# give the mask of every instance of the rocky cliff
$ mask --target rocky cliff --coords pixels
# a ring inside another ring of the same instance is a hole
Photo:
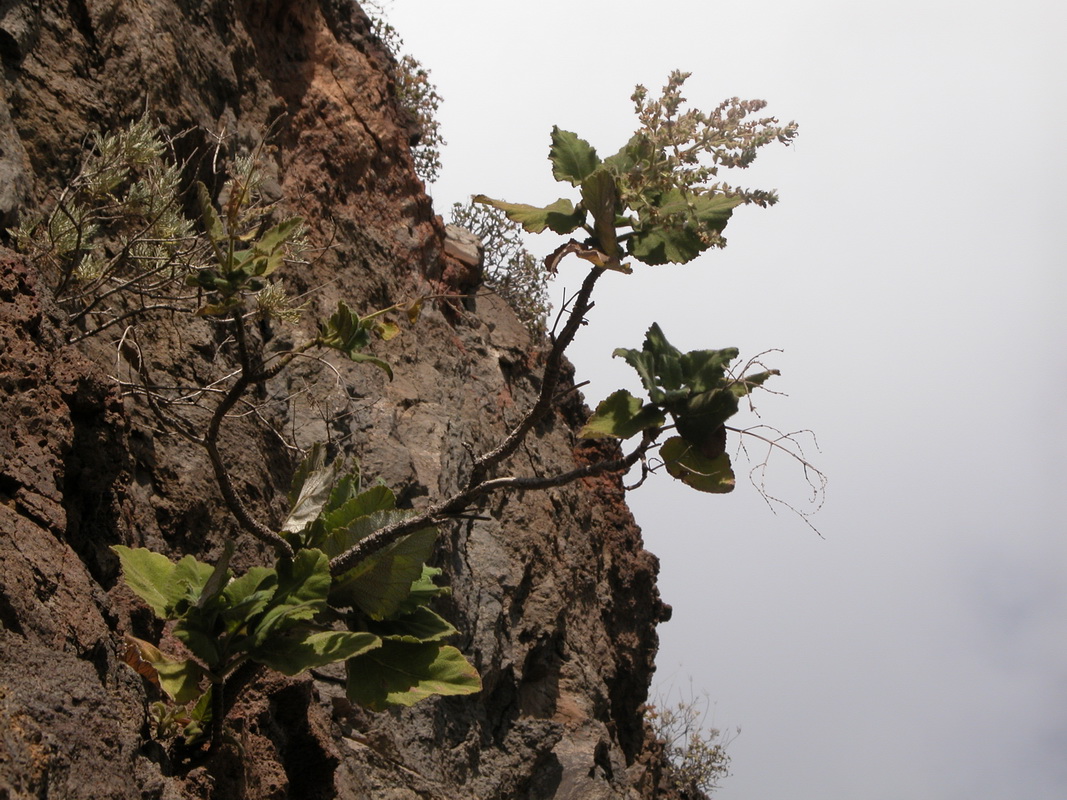
[[[151,738],[146,712],[152,689],[120,660],[123,631],[155,639],[164,632],[122,583],[109,545],[123,544],[213,559],[229,539],[240,542],[234,564],[243,568],[262,560],[262,547],[237,531],[200,450],[158,426],[144,405],[122,388],[132,366],[117,355],[119,340],[135,341],[154,380],[176,382],[217,371],[227,348],[208,321],[177,321],[163,311],[78,342],[52,293],[56,278],[5,248],[0,264],[0,798],[631,798],[660,796],[660,753],[641,717],[656,650],[655,625],[667,616],[655,586],[656,560],[643,549],[617,477],[605,477],[484,504],[475,517],[443,528],[436,559],[454,590],[443,611],[462,633],[456,643],[479,669],[485,687],[477,696],[430,700],[403,712],[371,713],[352,706],[330,676],[262,677],[243,696],[227,721],[238,742],[191,770],[175,765]],[[445,232],[413,170],[409,146],[419,133],[394,101],[391,59],[351,0],[7,0],[0,4],[0,215],[5,226],[53,201],[83,156],[90,132],[117,128],[149,110],[172,135],[189,179],[213,180],[212,161],[268,145],[268,190],[287,212],[304,216],[315,259],[287,277],[289,292],[307,296],[310,320],[344,300],[367,310],[430,291],[467,293],[477,285],[477,270],[445,253]],[[403,502],[416,507],[457,488],[469,455],[495,443],[537,395],[541,350],[502,300],[481,291],[474,300],[428,308],[419,324],[379,350],[396,369],[391,383],[374,369],[337,361],[324,379],[317,363],[289,371],[270,385],[261,416],[228,422],[222,444],[239,488],[257,514],[277,525],[296,458],[282,438],[304,447],[321,440],[397,490]],[[530,474],[551,474],[599,456],[574,438],[585,410],[572,392],[536,431],[511,466]],[[301,336],[301,329],[264,326],[261,340]]]

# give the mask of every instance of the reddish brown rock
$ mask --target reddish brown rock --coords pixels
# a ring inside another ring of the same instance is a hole
[[[198,448],[161,430],[144,408],[115,385],[129,367],[115,354],[119,333],[94,336],[74,346],[50,295],[54,279],[8,251],[0,259],[0,730],[0,796],[67,798],[633,798],[659,796],[659,753],[641,717],[656,650],[655,625],[670,613],[657,598],[655,558],[645,552],[616,478],[606,477],[516,498],[493,498],[475,519],[443,528],[437,557],[454,591],[442,609],[461,632],[458,642],[484,677],[480,695],[429,701],[404,712],[375,714],[351,706],[330,679],[262,677],[240,698],[228,722],[242,749],[228,747],[196,769],[180,770],[152,740],[145,712],[154,692],[117,657],[123,631],[158,638],[162,628],[122,584],[108,546],[119,543],[211,558],[229,537],[240,540],[235,565],[243,568],[262,559],[262,546],[239,535]],[[468,289],[478,270],[444,255],[444,229],[412,168],[410,119],[393,102],[391,64],[358,7],[344,0],[217,0],[195,4],[172,0],[6,3],[0,15],[0,53],[6,72],[0,121],[1,163],[20,183],[0,200],[0,213],[30,212],[53,197],[77,165],[89,131],[116,127],[150,109],[176,140],[193,176],[216,183],[211,161],[260,146],[268,130],[269,183],[287,211],[305,216],[320,257],[287,277],[292,292],[311,291],[310,320],[342,300],[367,311],[433,291]],[[365,366],[334,362],[336,381],[303,362],[277,378],[269,392],[299,400],[265,405],[269,422],[304,445],[325,438],[416,506],[458,487],[468,465],[468,452],[493,445],[536,396],[539,348],[503,301],[486,295],[468,306],[428,307],[418,326],[378,350],[396,369],[393,382]],[[256,514],[277,525],[294,459],[268,427],[251,419],[227,424],[221,444],[240,490]],[[138,319],[133,330],[153,374],[181,379],[214,373],[219,346],[209,322]],[[504,468],[528,474],[554,473],[599,455],[575,442],[585,409],[573,395]],[[299,339],[307,333],[274,327],[263,336]]]

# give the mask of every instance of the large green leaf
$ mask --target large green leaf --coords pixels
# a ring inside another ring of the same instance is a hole
[[[625,390],[618,390],[600,403],[578,435],[583,438],[612,438],[627,439],[644,430],[662,426],[665,422],[665,416],[655,405],[643,406],[642,401]]]
[[[688,227],[674,227],[668,228],[661,225],[645,225],[635,228],[632,237],[627,240],[628,250],[633,257],[649,265],[660,265],[668,263],[687,263],[697,257],[707,246],[696,231]]]
[[[148,604],[158,618],[165,619],[172,619],[171,613],[178,600],[185,596],[185,589],[174,580],[175,564],[162,555],[143,548],[131,548],[120,545],[110,547],[119,557],[126,584]]]
[[[375,486],[347,500],[343,505],[323,515],[322,522],[325,531],[330,533],[343,528],[347,529],[359,518],[368,516],[381,511],[390,511],[395,509],[395,495],[387,486]],[[338,549],[337,553],[329,553],[335,555],[355,543],[356,539],[349,539]]]
[[[174,568],[173,579],[177,585],[182,588],[183,595],[176,605],[175,611],[180,614],[184,613],[190,606],[196,606],[215,570],[211,565],[198,561],[191,555],[186,555],[178,561]]]
[[[328,516],[334,522],[347,521],[345,525],[337,524],[327,531],[323,539],[321,548],[331,559],[336,557],[379,529],[400,521],[410,515],[410,511],[390,509],[380,510],[365,514],[345,514],[345,506]]]
[[[332,631],[307,632],[300,629],[271,637],[265,646],[253,650],[250,654],[251,659],[290,676],[297,675],[308,669],[342,661],[367,653],[381,646],[381,639],[369,632]]]
[[[709,391],[723,386],[726,369],[732,360],[737,357],[739,351],[735,348],[727,348],[719,350],[701,350],[691,351],[681,356],[680,363],[685,383],[697,394]]]
[[[691,202],[694,216],[706,228],[721,231],[726,225],[732,214],[733,209],[742,203],[743,199],[739,197],[731,197],[723,195],[709,195],[705,194],[696,196]]]
[[[437,529],[432,527],[417,531],[400,539],[336,579],[330,595],[330,603],[335,606],[356,606],[373,619],[380,620],[395,615],[409,594],[413,584],[422,576],[424,562],[430,558],[437,535]]]
[[[649,393],[653,403],[660,404],[664,401],[664,393],[659,387],[656,375],[656,365],[654,355],[645,350],[641,350],[622,348],[618,348],[613,351],[613,357],[621,357],[637,371],[645,388]]]
[[[561,130],[558,126],[554,126],[551,133],[551,144],[549,158],[552,164],[553,177],[559,181],[567,181],[576,187],[597,169],[601,162],[594,148],[587,142],[572,132]]]
[[[521,224],[526,231],[533,233],[542,233],[546,228],[560,235],[567,235],[581,226],[585,218],[585,211],[576,210],[570,199],[560,199],[545,207],[538,207],[526,204],[507,202],[493,199],[483,195],[476,195],[471,199],[475,202],[490,205],[502,211],[513,221]]]
[[[457,648],[432,643],[416,644],[394,641],[384,641],[382,647],[346,662],[347,677],[346,690],[349,699],[373,710],[379,711],[395,705],[408,706],[433,695],[467,695],[481,690],[481,680],[476,671]]]
[[[227,635],[241,634],[251,621],[264,611],[274,596],[278,586],[277,572],[273,569],[262,567],[252,567],[243,575],[231,581],[223,591],[223,608],[220,613]]]
[[[675,414],[679,433],[708,455],[704,444],[712,440],[726,421],[738,412],[738,400],[735,394],[727,388],[718,388],[692,397],[687,400],[682,411]]]
[[[379,622],[372,621],[368,623],[368,630],[387,640],[405,641],[411,643],[439,641],[449,638],[457,633],[457,629],[441,616],[425,606],[421,606],[410,613],[391,619]]]
[[[352,498],[358,495],[361,491],[361,475],[359,465],[355,462],[347,474],[343,475],[337,480],[323,509],[323,513],[329,513],[339,508]]]
[[[298,552],[292,561],[284,560],[278,563],[278,586],[265,611],[251,633],[251,647],[258,650],[274,636],[304,621],[309,620],[325,609],[332,581],[329,566],[329,559],[321,550],[303,549]]]
[[[285,252],[284,245],[299,228],[303,221],[301,217],[293,217],[282,222],[268,230],[254,245],[254,250],[257,256],[251,274],[259,276],[265,276],[274,272],[284,259]]]
[[[665,442],[660,450],[660,457],[663,461],[669,474],[698,490],[711,493],[728,493],[734,489],[735,479],[728,454],[724,452],[715,459],[704,458],[694,446],[681,437],[672,437]]]

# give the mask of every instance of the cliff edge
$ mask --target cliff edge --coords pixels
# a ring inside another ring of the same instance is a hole
[[[152,740],[146,712],[152,689],[121,661],[122,635],[159,636],[162,629],[122,582],[110,545],[140,546],[212,560],[227,540],[239,541],[234,566],[258,564],[263,547],[242,534],[224,506],[204,452],[157,426],[145,406],[125,389],[119,343],[135,337],[156,380],[177,382],[215,365],[225,347],[207,321],[180,322],[162,311],[77,342],[53,296],[54,279],[9,249],[0,251],[0,798],[594,798],[670,797],[659,785],[662,754],[642,718],[657,645],[655,626],[670,614],[656,592],[656,559],[644,550],[618,478],[606,477],[485,503],[474,517],[443,527],[435,559],[454,591],[440,610],[461,631],[455,642],[479,669],[484,690],[469,697],[431,699],[401,712],[372,713],[352,706],[330,674],[259,678],[227,720],[238,742],[192,770],[178,769]],[[286,211],[304,217],[315,259],[286,278],[288,291],[307,299],[309,321],[345,302],[365,311],[428,292],[467,293],[477,284],[478,272],[445,253],[445,231],[412,167],[410,146],[419,133],[394,101],[393,63],[358,6],[348,0],[136,0],[9,0],[0,4],[0,215],[5,227],[51,202],[78,166],[93,131],[111,131],[149,111],[173,139],[188,181],[214,179],[213,159],[265,151],[270,190]],[[245,418],[228,425],[222,443],[234,477],[255,512],[277,523],[297,457],[274,432],[305,447],[326,440],[337,455],[359,460],[364,476],[382,479],[413,507],[457,489],[468,454],[497,442],[537,396],[542,350],[501,299],[481,291],[472,301],[428,306],[417,326],[375,351],[394,366],[394,380],[359,365],[336,362],[325,380],[311,363],[272,383],[264,419]],[[599,455],[574,435],[587,412],[572,391],[513,459],[527,474],[552,474]],[[280,326],[263,327],[262,339],[299,335]]]

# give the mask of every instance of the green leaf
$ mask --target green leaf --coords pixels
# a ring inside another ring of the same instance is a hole
[[[664,392],[660,389],[656,378],[655,357],[646,350],[641,350],[622,348],[618,348],[613,351],[613,357],[621,357],[637,371],[643,385],[648,392],[653,403],[658,405],[662,403],[665,397]]]
[[[576,186],[583,182],[601,163],[594,148],[587,142],[572,132],[561,130],[558,126],[554,126],[551,133],[551,144],[549,158],[552,164],[553,177],[558,181],[566,181]]]
[[[183,594],[176,606],[176,610],[180,613],[184,612],[186,606],[196,606],[203,591],[215,570],[211,565],[198,561],[191,555],[187,555],[178,561],[174,568],[173,579],[178,586],[182,587]]]
[[[286,675],[295,676],[311,668],[319,667],[365,654],[381,646],[382,640],[370,632],[324,631],[310,633],[303,631],[292,631],[271,638],[266,646],[251,652],[250,658]]]
[[[739,197],[731,197],[719,194],[712,195],[702,194],[692,198],[693,215],[705,228],[721,231],[726,225],[732,214],[732,210],[744,201]]]
[[[617,176],[623,176],[630,172],[640,163],[649,160],[652,154],[652,149],[648,142],[647,136],[640,133],[635,133],[624,147],[620,151],[604,160],[603,164]]]
[[[209,191],[204,183],[197,181],[197,190],[202,219],[207,234],[216,252],[216,256],[220,264],[223,265],[223,256],[220,246],[225,238],[224,228],[212,201]]]
[[[438,586],[433,580],[443,572],[440,568],[429,567],[424,564],[420,578],[412,583],[409,593],[398,610],[398,615],[412,613],[420,607],[428,604],[435,598],[451,594],[451,588],[447,586]]]
[[[349,358],[356,363],[368,363],[377,367],[387,374],[391,381],[393,377],[393,373],[390,364],[383,359],[364,353],[349,354]]]
[[[683,411],[675,413],[678,432],[705,457],[711,459],[718,457],[725,448],[725,438],[724,423],[738,411],[738,399],[728,388],[719,388],[690,398],[686,401]]]
[[[627,240],[628,250],[633,257],[649,265],[660,265],[668,263],[687,263],[697,257],[706,247],[697,232],[689,228],[668,228],[657,224],[657,226],[642,226],[635,229],[632,237]]]
[[[318,344],[338,350],[356,362],[367,362],[379,367],[392,379],[393,375],[391,368],[386,362],[378,358],[357,352],[370,344],[373,321],[362,320],[343,301],[339,301],[337,311],[324,323],[320,325]]]
[[[395,496],[389,488],[383,485],[371,487],[371,488],[348,500],[338,508],[323,515],[322,520],[324,529],[329,533],[350,527],[357,519],[375,514],[380,511],[395,511]],[[349,537],[345,537],[344,544],[338,543],[338,552],[330,555],[337,555],[356,541]]]
[[[153,664],[157,672],[161,688],[177,703],[187,703],[199,697],[201,693],[200,687],[207,673],[197,662],[190,660],[177,661],[162,657]]]
[[[276,635],[306,620],[310,620],[325,609],[332,581],[329,566],[329,559],[321,550],[303,549],[298,552],[292,561],[280,561],[277,568],[278,586],[265,611],[251,633],[252,650],[259,650]]]
[[[732,360],[737,357],[739,351],[735,348],[727,348],[719,350],[701,350],[691,351],[681,356],[680,363],[685,382],[696,393],[706,392],[724,386],[726,370]]]
[[[643,406],[642,401],[625,390],[618,390],[599,404],[596,410],[579,433],[579,437],[596,439],[612,437],[622,439],[627,439],[642,431],[662,426],[665,422],[665,416],[655,405]]]
[[[336,578],[330,596],[330,604],[336,606],[356,606],[373,619],[380,620],[395,615],[411,591],[412,586],[422,575],[424,562],[430,558],[437,535],[437,529],[431,527],[417,531],[402,538],[366,560],[353,569]]]
[[[231,576],[228,567],[234,551],[234,545],[232,541],[227,541],[224,545],[224,550],[208,579],[205,583],[196,602],[197,608],[203,608],[220,594],[228,582]]]
[[[144,600],[159,619],[175,619],[171,615],[176,604],[185,594],[185,590],[174,578],[175,565],[163,555],[141,548],[134,549],[120,545],[110,547],[119,557],[125,581],[129,588]]]
[[[481,691],[481,681],[475,669],[456,648],[433,643],[417,644],[385,640],[380,648],[346,662],[347,679],[346,692],[349,699],[375,711],[381,711],[390,706],[409,706],[432,695],[465,695]]]
[[[327,502],[323,508],[323,514],[328,514],[339,508],[351,499],[359,494],[361,490],[361,476],[358,463],[353,465],[351,470],[336,481]]]
[[[223,608],[219,614],[227,634],[231,636],[247,633],[246,627],[265,610],[273,597],[278,587],[278,576],[274,569],[263,567],[252,567],[243,575],[231,581],[223,591]]]
[[[779,370],[774,369],[767,371],[746,375],[740,379],[731,383],[729,389],[739,398],[745,396],[756,388],[762,386],[771,376],[777,376],[781,374]]]
[[[159,686],[175,701],[182,704],[187,703],[199,696],[201,680],[207,675],[200,665],[190,660],[172,660],[150,643],[127,634],[124,637],[127,647],[124,661],[146,678]]]
[[[297,230],[304,220],[299,217],[293,217],[282,222],[268,230],[255,244],[255,248],[259,253],[269,256],[273,254],[283,246]]]
[[[600,250],[609,257],[614,258],[618,256],[619,250],[615,227],[616,209],[618,194],[614,177],[607,169],[598,169],[583,180],[581,184],[582,203],[593,218],[594,229]]]
[[[424,605],[407,614],[381,622],[370,621],[367,626],[368,630],[386,640],[394,640],[415,643],[440,641],[455,635],[458,631],[448,621]]]
[[[495,200],[484,195],[478,195],[471,198],[475,202],[490,205],[502,211],[513,221],[521,224],[526,231],[533,233],[541,233],[547,228],[560,235],[567,235],[581,226],[585,219],[585,212],[574,208],[572,201],[565,199],[560,199],[545,207],[537,207],[530,205]]]
[[[700,454],[694,446],[680,437],[672,437],[665,442],[660,450],[660,457],[663,461],[669,474],[697,490],[712,493],[728,493],[734,489],[735,479],[728,454],[724,452],[714,459],[709,459]]]
[[[694,421],[697,425],[718,427],[724,423],[738,411],[738,400],[736,395],[727,388],[718,388],[691,397],[686,401],[683,412],[678,416]]]

